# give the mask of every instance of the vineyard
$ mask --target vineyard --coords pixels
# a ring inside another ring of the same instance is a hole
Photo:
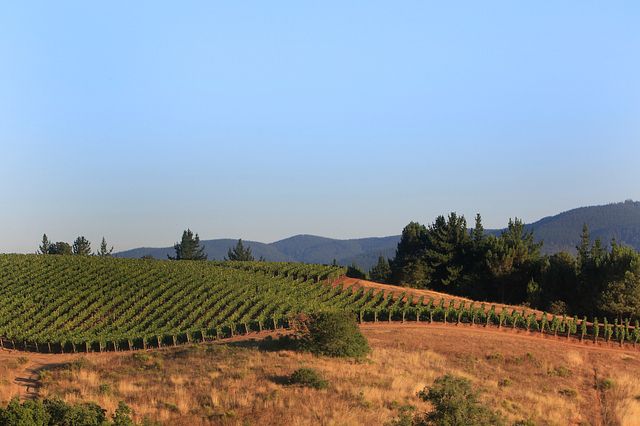
[[[318,283],[333,280],[343,274],[342,268],[290,263],[267,263],[162,261],[51,255],[0,255],[0,346],[42,352],[63,352],[137,349],[213,339],[265,328],[282,327],[287,316],[300,311],[311,311],[346,305],[341,289]]]
[[[583,340],[638,344],[640,340],[640,328],[637,321],[613,321],[549,315],[481,303],[420,297],[405,293],[394,296],[393,292],[328,284],[343,276],[344,270],[338,267],[294,263],[165,261],[46,255],[0,255],[0,347],[54,353],[130,350],[212,340],[258,331],[288,327],[288,319],[297,313],[331,309],[352,311],[360,322],[438,322],[517,329]]]

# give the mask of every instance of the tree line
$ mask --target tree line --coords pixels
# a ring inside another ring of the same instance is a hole
[[[43,236],[41,244],[38,248],[38,254],[63,255],[74,255],[87,256],[91,255],[102,256],[111,256],[113,251],[113,246],[109,248],[105,238],[103,237],[98,252],[92,253],[91,244],[84,236],[78,236],[72,244],[63,241],[55,242],[51,242],[45,233]],[[174,244],[175,256],[167,255],[168,259],[173,260],[197,260],[195,261],[207,260],[208,256],[205,252],[204,246],[200,242],[199,234],[194,234],[190,229],[184,230],[180,241]],[[255,260],[250,247],[244,245],[240,238],[235,246],[229,248],[227,256],[224,260],[237,261],[253,261]],[[149,256],[142,256],[145,258],[153,258]],[[260,258],[261,262],[265,259]]]
[[[113,250],[113,246],[109,248],[105,238],[103,236],[99,249],[94,253],[92,253],[91,244],[84,236],[79,236],[74,240],[72,244],[63,241],[51,242],[45,232],[43,236],[41,244],[38,248],[38,254],[63,255],[72,255],[87,256],[91,255],[102,256],[111,256]]]
[[[487,234],[483,228],[481,216],[477,215],[473,229],[468,229],[465,217],[452,213],[447,217],[438,216],[433,224],[426,226],[413,221],[405,227],[393,259],[379,258],[378,262],[369,272],[369,278],[381,282],[436,290],[480,300],[488,300],[514,304],[523,304],[556,314],[585,314],[591,316],[599,316],[640,318],[640,254],[632,248],[620,245],[613,239],[607,247],[599,240],[591,241],[588,225],[584,225],[576,256],[565,251],[550,255],[541,255],[542,242],[536,242],[532,232],[526,230],[522,221],[518,219],[510,220],[506,229],[498,236]],[[357,275],[359,271],[352,266],[349,273]]]
[[[198,261],[207,260],[208,256],[205,252],[205,248],[201,245],[199,235],[194,233],[189,229],[183,231],[181,241],[174,244],[175,256],[167,256],[171,260],[194,260]],[[234,261],[255,261],[251,248],[243,244],[242,239],[239,239],[235,247],[230,247],[225,260]],[[264,260],[262,257],[260,260]]]

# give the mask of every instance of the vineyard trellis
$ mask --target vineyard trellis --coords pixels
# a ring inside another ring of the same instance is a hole
[[[346,287],[338,280],[346,272],[340,267],[294,263],[256,262],[194,262],[60,256],[0,255],[0,347],[39,352],[94,352],[145,349],[216,340],[259,331],[287,328],[291,317],[298,313],[330,309],[351,310],[360,322],[438,322],[523,330],[584,341],[637,345],[640,341],[639,321],[615,319],[612,325],[607,318],[592,320],[543,315],[503,307],[499,310],[491,304],[420,297],[416,300],[411,294],[403,293],[395,297],[391,291]]]

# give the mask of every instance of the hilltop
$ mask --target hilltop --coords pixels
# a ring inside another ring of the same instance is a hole
[[[535,239],[544,242],[543,253],[552,253],[563,251],[575,252],[575,247],[578,243],[583,224],[587,223],[590,228],[592,237],[599,238],[607,244],[613,237],[620,243],[628,245],[640,251],[640,202],[628,200],[624,202],[576,208],[556,215],[543,218],[526,226],[527,229],[533,230]],[[244,241],[251,248],[256,259],[262,257],[268,261],[285,261],[309,263],[328,264],[335,260],[342,265],[354,263],[367,270],[374,265],[380,255],[392,259],[401,236],[376,237],[355,239],[335,239],[309,235],[298,235],[271,243]],[[215,239],[202,242],[209,259],[221,260],[227,255],[227,250],[238,241],[234,239]],[[161,259],[174,254],[173,247],[152,248],[142,247],[116,253],[118,257],[137,258],[148,255]],[[502,230],[487,230],[488,233],[497,234]]]

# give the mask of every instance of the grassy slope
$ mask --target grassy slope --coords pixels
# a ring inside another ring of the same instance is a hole
[[[559,339],[534,337],[528,334],[465,326],[384,324],[362,326],[374,351],[366,362],[320,358],[294,352],[261,350],[251,341],[228,344],[214,344],[146,352],[86,355],[81,363],[64,364],[45,374],[40,396],[59,395],[70,401],[95,401],[112,411],[121,399],[133,407],[138,418],[148,416],[168,424],[250,424],[380,424],[394,416],[399,406],[412,405],[421,411],[429,408],[415,397],[416,392],[447,371],[466,377],[484,391],[482,399],[512,420],[530,417],[538,424],[602,424],[616,418],[624,424],[632,424],[640,413],[640,372],[640,354],[633,350],[619,350],[616,346],[568,344]],[[33,367],[16,363],[18,354],[0,353],[0,400],[4,402],[21,387],[12,378]],[[290,387],[283,383],[287,375],[301,366],[317,368],[332,383],[329,389],[320,391]],[[593,387],[596,380],[611,378],[615,384],[611,390],[600,392]],[[50,355],[48,363],[71,362],[79,356]]]

